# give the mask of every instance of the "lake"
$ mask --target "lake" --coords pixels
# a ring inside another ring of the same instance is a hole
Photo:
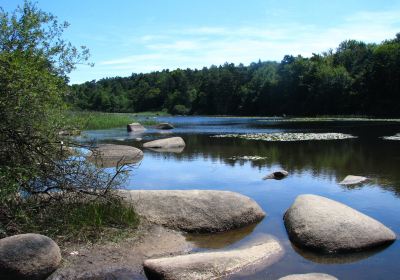
[[[269,118],[209,117],[158,117],[155,121],[172,123],[176,128],[170,131],[162,131],[149,128],[144,134],[128,134],[125,127],[107,130],[85,131],[84,136],[99,142],[114,143],[134,146],[140,148],[143,142],[164,137],[180,136],[186,141],[186,147],[181,151],[160,153],[144,149],[144,157],[140,165],[133,169],[126,184],[128,189],[210,189],[236,191],[256,200],[267,214],[266,218],[257,225],[228,233],[209,236],[187,236],[200,251],[239,247],[264,235],[271,235],[280,240],[286,251],[283,260],[246,279],[275,279],[293,273],[322,272],[331,274],[341,279],[399,279],[400,271],[400,244],[396,242],[388,247],[366,253],[329,257],[314,254],[295,248],[289,241],[283,222],[283,215],[299,194],[318,194],[344,203],[378,220],[390,228],[399,236],[400,230],[400,141],[383,140],[381,136],[390,136],[400,132],[400,122],[368,121],[285,121]],[[272,142],[225,137],[211,137],[217,135],[255,133],[279,133],[281,132],[300,132],[325,133],[332,132],[350,134],[357,138],[338,140],[279,142]],[[370,177],[369,183],[355,187],[347,187],[337,184],[349,174]],[[274,170],[283,168],[289,172],[289,176],[282,180],[262,180],[263,177]]]

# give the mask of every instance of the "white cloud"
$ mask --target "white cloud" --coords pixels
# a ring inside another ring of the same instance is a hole
[[[144,35],[135,40],[136,44],[141,44],[139,49],[134,43],[132,49],[127,53],[134,53],[136,48],[141,50],[140,54],[135,54],[123,57],[112,58],[98,62],[94,69],[93,73],[105,72],[107,76],[120,75],[129,75],[133,72],[150,72],[164,69],[187,68],[200,68],[214,64],[218,65],[227,62],[248,64],[259,59],[264,60],[275,60],[279,61],[287,54],[309,56],[313,53],[319,53],[338,46],[341,41],[348,39],[355,39],[370,42],[377,42],[394,37],[396,33],[400,31],[400,11],[381,11],[377,12],[360,12],[344,19],[340,24],[324,29],[316,25],[301,25],[295,22],[283,24],[267,24],[263,26],[251,26],[243,25],[236,28],[229,28],[218,26],[202,26],[165,31],[161,34]],[[124,36],[130,45],[134,37],[133,34]]]

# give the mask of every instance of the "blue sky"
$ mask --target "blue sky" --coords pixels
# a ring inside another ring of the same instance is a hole
[[[71,25],[64,36],[77,46],[86,45],[91,51],[91,62],[95,63],[95,67],[81,66],[70,75],[71,83],[79,83],[90,80],[118,76],[128,76],[132,73],[147,72],[165,69],[188,68],[200,68],[204,66],[217,65],[227,62],[248,64],[259,59],[280,61],[286,53],[307,56],[334,48],[343,40],[354,39],[370,42],[377,42],[394,37],[400,30],[400,1],[382,0],[309,1],[267,0],[190,0],[116,0],[112,1],[88,0],[37,0],[38,5],[42,10],[53,13],[61,20],[67,20]],[[0,0],[0,6],[7,11],[13,10],[23,0]]]

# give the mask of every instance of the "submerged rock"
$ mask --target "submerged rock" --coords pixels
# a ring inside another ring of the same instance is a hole
[[[98,165],[102,167],[112,167],[117,165],[128,164],[132,164],[137,163],[141,161],[143,157],[143,153],[141,150],[134,147],[124,145],[106,144],[100,144],[94,151],[89,154],[88,159],[95,162]]]
[[[167,130],[174,129],[174,126],[172,124],[168,123],[160,123],[157,125],[156,126],[157,129]]]
[[[347,176],[346,176],[344,180],[339,183],[339,184],[344,185],[355,185],[363,183],[368,180],[368,178],[360,176],[349,175]]]
[[[185,144],[184,140],[180,137],[170,137],[172,138],[168,138],[156,140],[144,143],[143,146],[143,147],[148,148],[174,148],[183,147],[186,145]]]
[[[60,249],[54,241],[48,237],[42,235],[28,233],[30,234],[22,234],[0,239],[0,275],[2,280],[11,279],[44,279],[55,270],[59,266],[61,259]]]
[[[134,190],[132,191],[121,191],[122,197],[132,204],[138,214],[144,217],[151,222],[175,229],[191,232],[205,233],[210,232],[220,232],[242,227],[258,222],[265,217],[265,213],[255,201],[248,197],[240,194],[228,191],[200,190]]]
[[[290,239],[298,246],[309,249],[326,253],[355,252],[390,244],[396,239],[395,233],[384,225],[372,218],[339,202],[317,195],[300,195],[296,199],[292,206],[286,212],[284,216],[284,223]]]
[[[322,273],[308,273],[306,274],[294,274],[283,277],[278,279],[279,280],[338,280],[337,278],[331,275]]]
[[[272,179],[274,179],[279,180],[284,178],[288,176],[289,173],[287,171],[283,170],[278,170],[280,171],[275,171],[271,173],[264,177],[263,176],[263,180]]]
[[[190,279],[195,280],[216,279],[238,273],[245,273],[247,269],[252,272],[256,271],[272,264],[279,260],[283,255],[284,251],[281,245],[274,239],[269,241],[246,248],[227,251],[222,251],[201,253],[154,259],[149,259],[144,262],[144,269],[149,279],[166,279],[171,280]]]
[[[132,123],[127,125],[127,131],[130,132],[142,132],[146,130],[145,126],[144,128],[140,123]]]

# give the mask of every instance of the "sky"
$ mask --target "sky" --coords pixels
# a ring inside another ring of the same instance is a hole
[[[186,68],[199,69],[228,62],[237,64],[242,63],[246,65],[259,60],[266,61],[270,60],[281,61],[286,54],[307,56],[336,48],[341,41],[353,39],[374,43],[378,43],[386,39],[394,38],[396,33],[400,32],[400,0],[329,0],[291,0],[138,0],[37,0],[38,7],[57,16],[60,20],[69,22],[70,26],[63,37],[77,46],[85,45],[90,49],[91,55],[90,62],[94,63],[94,67],[80,65],[70,75],[70,83],[79,83],[108,77],[129,76],[133,73],[145,73],[166,69]],[[6,11],[13,11],[24,0],[0,0],[0,6]]]

